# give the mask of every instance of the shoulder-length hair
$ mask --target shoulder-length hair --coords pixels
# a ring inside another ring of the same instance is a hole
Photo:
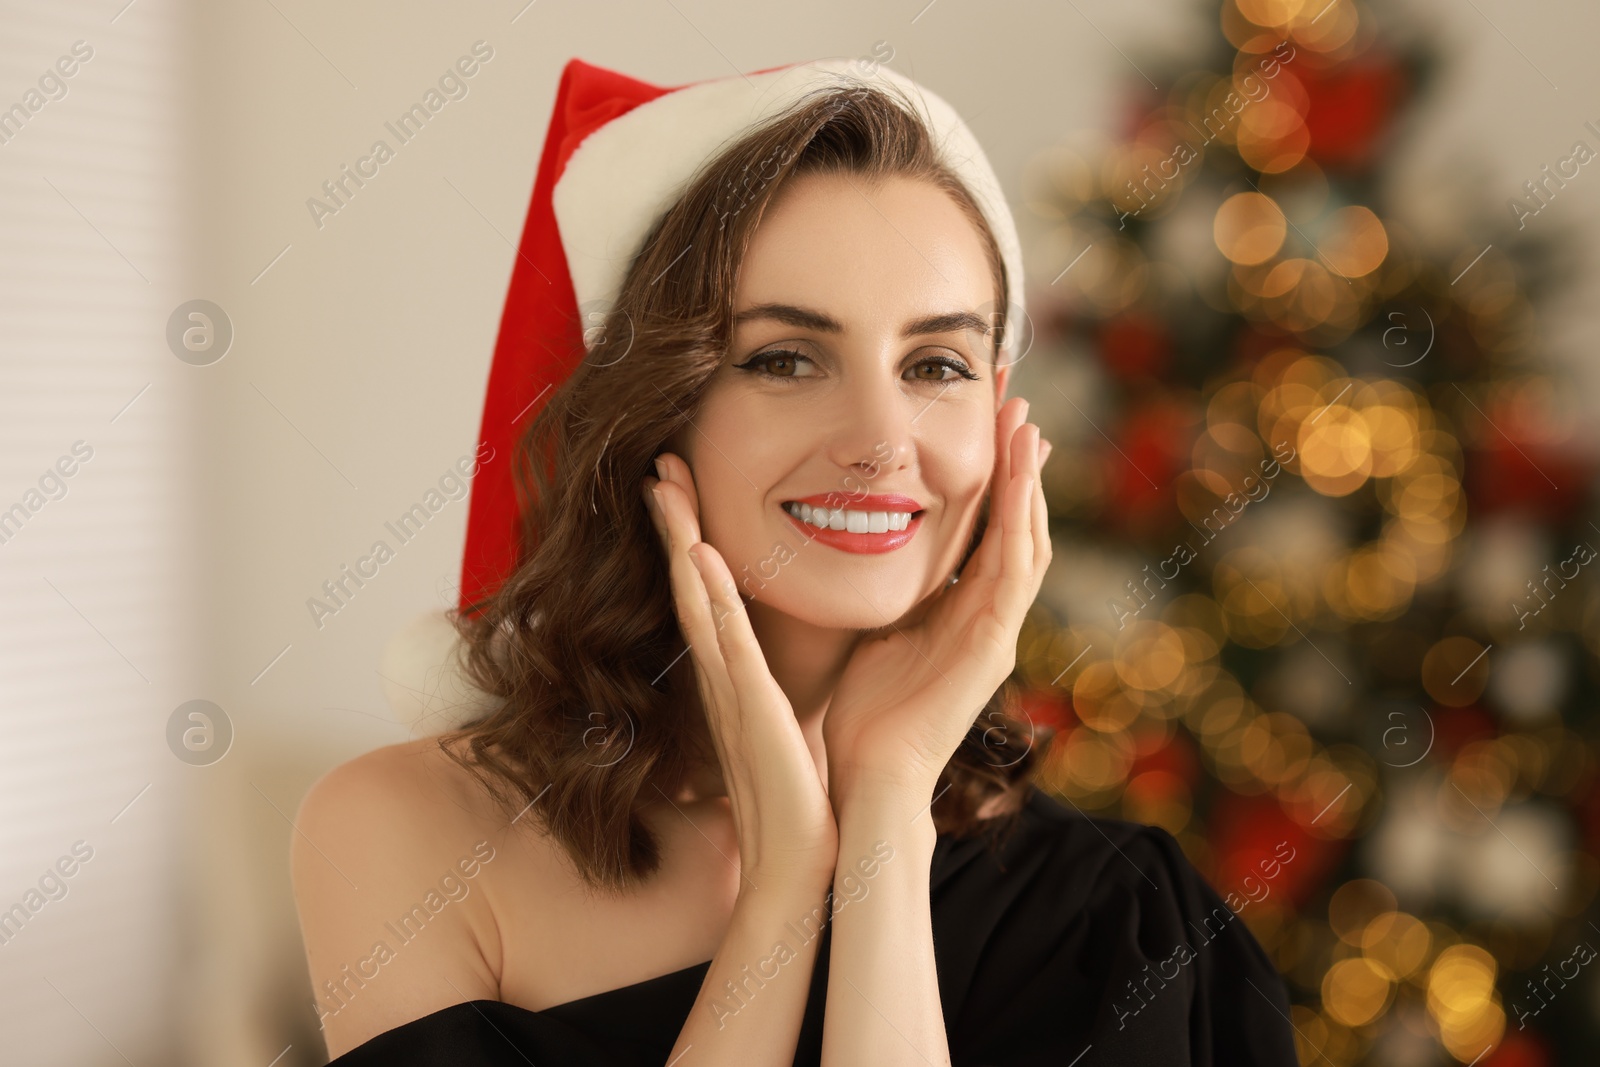
[[[691,659],[674,611],[668,568],[643,502],[641,485],[657,454],[695,418],[703,390],[730,347],[737,270],[763,212],[790,176],[808,173],[844,173],[870,181],[896,175],[931,182],[948,193],[978,227],[994,272],[996,309],[1006,307],[1007,277],[998,245],[968,189],[939,158],[928,128],[911,102],[868,85],[822,89],[732,144],[701,168],[678,201],[662,215],[637,253],[605,322],[609,352],[623,338],[625,357],[585,358],[532,421],[513,457],[521,521],[519,563],[497,591],[453,614],[467,675],[492,701],[488,715],[438,738],[446,754],[470,769],[505,809],[534,812],[591,887],[621,891],[646,879],[660,866],[660,844],[639,815],[642,807],[672,795],[693,771],[716,761]],[[958,835],[1009,828],[1024,796],[1035,757],[1029,728],[1008,714],[1015,694],[1015,674],[988,701],[941,776],[930,811],[938,832]],[[975,550],[988,520],[986,504],[962,561]],[[980,808],[998,797],[999,819],[980,819]]]

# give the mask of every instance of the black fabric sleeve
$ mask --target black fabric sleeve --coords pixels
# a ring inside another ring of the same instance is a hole
[[[1083,816],[1042,795],[1033,796],[1018,829],[996,855],[978,841],[940,838],[931,873],[932,932],[948,1045],[954,1067],[1298,1067],[1286,986],[1252,932],[1189,862],[1175,838],[1162,829],[1123,820]],[[337,1058],[331,1067],[497,1067],[530,1063],[633,1067],[664,1065],[710,964],[700,965],[537,1012],[493,1001],[458,1004],[398,1027]],[[819,951],[794,1063],[813,1067],[819,1062],[830,957],[831,926]]]
[[[1095,1017],[1092,1048],[1080,1064],[1218,1067],[1298,1067],[1287,989],[1276,968],[1245,923],[1191,864],[1176,840],[1164,828],[1145,826],[1125,850],[1126,859],[1108,866],[1118,877],[1105,879],[1109,891],[1098,907],[1107,928],[1108,971]]]

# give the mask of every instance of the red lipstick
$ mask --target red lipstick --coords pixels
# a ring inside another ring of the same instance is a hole
[[[816,527],[783,509],[784,516],[809,540],[825,544],[843,551],[859,554],[879,554],[893,551],[910,542],[920,528],[923,512],[920,503],[907,496],[899,494],[855,495],[844,490],[793,499],[794,503],[803,503],[816,507],[862,511],[892,511],[912,513],[906,529],[879,533],[860,533]]]

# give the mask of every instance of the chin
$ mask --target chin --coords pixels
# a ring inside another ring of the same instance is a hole
[[[881,581],[866,582],[855,576],[847,582],[842,577],[809,574],[802,578],[797,573],[790,589],[780,588],[787,574],[756,591],[756,600],[765,608],[819,628],[847,630],[870,630],[889,629],[917,607],[923,598],[917,595],[911,581],[895,584],[893,595],[879,595],[886,583]]]

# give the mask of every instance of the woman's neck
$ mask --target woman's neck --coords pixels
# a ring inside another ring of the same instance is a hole
[[[814,626],[757,602],[747,604],[752,628],[774,679],[787,697],[802,728],[814,723],[819,728],[835,688],[861,636],[861,631]]]

